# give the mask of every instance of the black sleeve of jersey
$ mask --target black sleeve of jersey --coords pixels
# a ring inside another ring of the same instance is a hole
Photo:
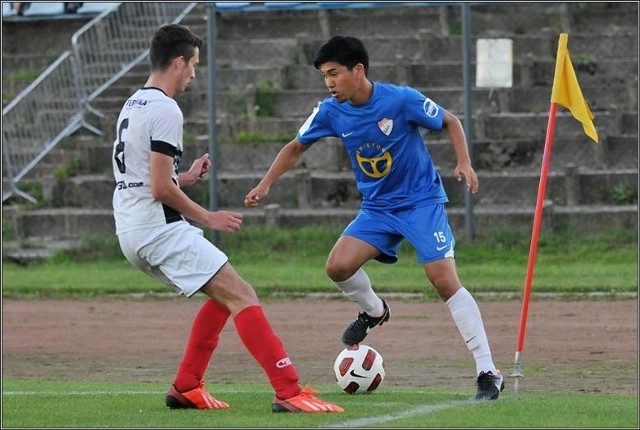
[[[151,140],[151,151],[161,153],[169,156],[174,157],[178,151],[176,147],[166,142],[162,141],[157,141]]]

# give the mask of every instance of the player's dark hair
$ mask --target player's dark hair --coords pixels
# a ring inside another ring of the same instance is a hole
[[[149,55],[150,59],[151,70],[166,70],[173,59],[182,56],[188,62],[195,53],[195,48],[201,49],[203,45],[203,40],[189,29],[179,24],[171,24],[160,27],[154,34],[150,45],[150,51]]]
[[[363,64],[366,73],[368,72],[369,58],[367,50],[362,41],[357,38],[348,36],[335,36],[328,41],[317,51],[313,64],[316,69],[319,69],[321,65],[327,62],[332,61],[336,62],[346,67],[351,70],[359,63]]]

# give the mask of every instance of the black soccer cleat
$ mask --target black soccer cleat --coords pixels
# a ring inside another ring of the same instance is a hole
[[[390,310],[385,300],[383,300],[384,311],[383,315],[379,317],[371,317],[365,312],[359,313],[357,319],[346,328],[342,336],[342,343],[348,346],[360,343],[367,335],[370,330],[375,326],[380,325],[389,320],[390,316]]]
[[[477,379],[477,389],[476,400],[493,400],[497,399],[500,393],[505,387],[504,379],[499,370],[496,370],[496,376],[491,371],[487,372],[481,372]]]

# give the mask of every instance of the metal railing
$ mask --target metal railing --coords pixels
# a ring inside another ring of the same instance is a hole
[[[88,112],[102,117],[101,112],[91,106],[91,102],[121,77],[148,56],[148,48],[152,32],[161,25],[179,22],[195,7],[197,3],[123,2],[114,9],[106,10],[77,31],[72,37],[72,49],[64,53],[10,103],[3,110],[3,126],[2,147],[3,179],[8,182],[9,190],[3,193],[3,202],[14,194],[36,204],[36,199],[18,188],[18,183],[62,140],[83,127],[98,135],[102,135],[102,131],[87,121]]]

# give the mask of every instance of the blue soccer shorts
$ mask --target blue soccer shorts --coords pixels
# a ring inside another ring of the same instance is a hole
[[[397,252],[404,238],[413,246],[417,253],[417,261],[423,264],[447,258],[454,258],[455,239],[448,221],[448,217],[443,204],[435,204],[415,208],[392,211],[362,209],[341,234],[357,238],[377,248],[382,253],[375,259],[381,262],[390,264],[398,261]]]

